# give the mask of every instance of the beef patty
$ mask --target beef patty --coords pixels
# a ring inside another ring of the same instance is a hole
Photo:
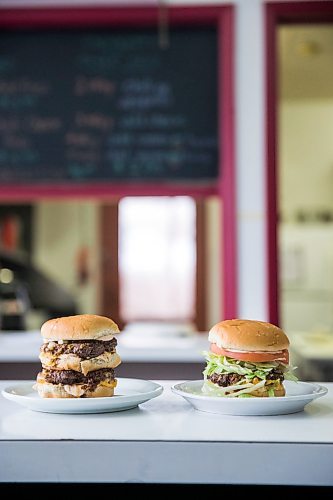
[[[222,387],[227,387],[231,385],[237,384],[244,377],[235,373],[231,373],[221,374],[214,373],[207,377],[211,382],[216,384]],[[285,379],[282,371],[274,368],[266,375],[266,380],[278,380],[278,378],[281,382]]]
[[[42,372],[46,381],[50,383],[57,384],[69,385],[78,384],[85,384],[89,386],[96,386],[99,382],[104,381],[110,381],[114,380],[114,370],[110,368],[104,368],[94,371],[90,372],[85,376],[80,372],[72,370],[53,370],[44,368]]]
[[[234,373],[232,373],[220,374],[214,373],[207,377],[211,382],[216,384],[222,387],[227,387],[231,385],[233,385],[240,381],[243,377],[239,375]]]
[[[91,340],[86,341],[80,340],[67,343],[60,344],[56,342],[50,341],[49,343],[45,343],[41,346],[40,351],[46,353],[51,353],[52,355],[59,356],[63,354],[74,354],[78,356],[82,359],[90,359],[98,356],[106,352],[113,352],[117,344],[117,340],[114,338],[109,341]]]
[[[282,382],[284,379],[284,375],[282,371],[278,368],[275,368],[271,370],[266,377],[267,380],[275,380],[279,379]]]

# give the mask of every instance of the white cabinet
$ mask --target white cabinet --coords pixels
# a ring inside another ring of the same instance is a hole
[[[333,331],[333,223],[307,223],[301,224],[281,223],[279,229],[280,281],[280,297],[281,325],[288,331],[326,330]]]

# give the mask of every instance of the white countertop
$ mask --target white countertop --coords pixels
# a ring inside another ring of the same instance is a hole
[[[124,362],[160,362],[203,363],[203,358],[202,351],[207,350],[209,346],[207,334],[194,333],[179,335],[174,334],[168,335],[151,335],[147,336],[131,333],[122,332],[117,338],[118,342],[117,351]],[[30,331],[28,332],[0,332],[0,362],[39,362],[38,354],[41,343],[40,331]]]
[[[81,415],[61,415],[32,412],[4,399],[0,398],[0,481],[39,481],[144,482],[258,484],[333,485],[333,383],[324,383],[329,389],[328,395],[309,404],[303,412],[289,415],[258,417],[224,416],[198,412],[180,397],[173,394],[170,389],[173,381],[163,381],[164,393],[159,397],[141,405],[135,409],[117,413]],[[11,383],[7,381],[0,384],[1,389]]]

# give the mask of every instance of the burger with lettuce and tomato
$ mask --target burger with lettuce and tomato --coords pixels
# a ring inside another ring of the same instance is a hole
[[[209,332],[210,351],[205,353],[207,365],[203,373],[205,381],[202,388],[203,392],[214,396],[237,397],[280,397],[285,395],[284,380],[292,380],[296,382],[297,378],[292,373],[293,369],[289,364],[289,341],[287,336],[279,327],[266,322],[250,320],[233,319],[220,322],[213,326]]]

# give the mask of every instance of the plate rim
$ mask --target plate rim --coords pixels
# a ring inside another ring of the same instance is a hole
[[[309,394],[302,394],[287,396],[279,396],[268,398],[256,397],[258,398],[224,398],[224,397],[195,394],[185,391],[177,387],[182,384],[191,383],[203,383],[204,381],[202,378],[197,380],[186,380],[175,384],[171,386],[171,391],[176,394],[185,398],[189,398],[193,399],[215,401],[213,402],[222,401],[227,402],[244,401],[239,404],[244,404],[244,402],[251,403],[255,402],[261,404],[269,402],[285,402],[298,401],[306,399],[315,399],[326,395],[328,391],[328,388],[322,385],[315,382],[310,382],[298,381],[303,384],[310,385],[317,389],[317,392],[313,392]],[[293,381],[287,381],[289,382],[298,383]]]
[[[118,377],[117,380],[145,382],[149,382],[155,385],[155,387],[148,391],[130,395],[118,395],[114,400],[113,397],[83,398],[35,398],[37,392],[33,390],[33,386],[36,382],[36,380],[17,381],[3,388],[1,391],[2,396],[8,400],[16,400],[25,401],[40,402],[49,406],[56,405],[60,402],[66,401],[66,404],[76,405],[89,404],[91,401],[97,404],[102,402],[121,401],[125,402],[145,396],[149,396],[149,400],[162,394],[165,388],[160,384],[154,381],[147,379],[142,379],[130,377],[129,378],[123,377]],[[33,395],[15,394],[11,391],[17,387],[30,387]],[[74,403],[74,401],[79,401],[79,403]]]

